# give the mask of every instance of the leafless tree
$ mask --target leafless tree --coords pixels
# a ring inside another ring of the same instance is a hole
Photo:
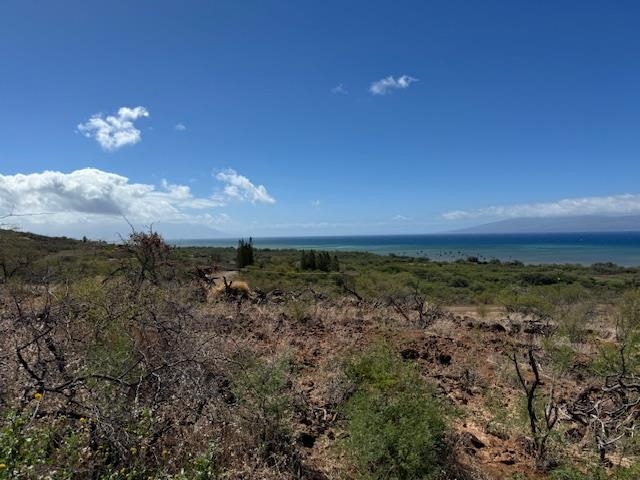
[[[624,438],[628,436],[634,436],[640,428],[640,376],[633,364],[640,344],[640,337],[636,325],[619,320],[616,327],[618,344],[613,358],[608,359],[607,363],[617,371],[604,376],[603,385],[591,385],[583,390],[571,407],[570,413],[575,420],[591,428],[594,433],[601,463],[605,463],[607,451],[611,450]]]
[[[533,379],[528,380],[520,367],[517,353],[514,349],[510,357],[515,367],[518,379],[527,398],[527,410],[529,425],[535,448],[536,457],[540,462],[545,458],[547,442],[558,420],[558,406],[554,397],[554,388],[555,384],[552,384],[549,393],[543,398],[539,388],[545,385],[541,378],[537,360],[534,354],[534,346],[528,345],[526,353],[526,360],[530,370],[533,375]],[[538,404],[541,399],[544,401],[541,409]]]

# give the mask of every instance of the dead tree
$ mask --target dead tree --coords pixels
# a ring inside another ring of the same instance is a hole
[[[520,383],[527,397],[527,411],[530,429],[533,439],[535,450],[535,455],[539,462],[544,459],[546,452],[546,445],[549,437],[558,420],[558,406],[555,401],[554,396],[554,385],[552,384],[547,400],[543,407],[541,417],[539,414],[539,407],[535,406],[539,396],[539,388],[545,384],[541,379],[537,362],[534,353],[533,346],[529,345],[526,354],[528,364],[533,376],[533,381],[528,381],[520,368],[515,349],[510,358],[514,365]]]
[[[629,370],[627,355],[627,345],[623,343],[618,347],[619,365],[620,370],[617,374],[605,376],[603,386],[591,386],[583,390],[571,407],[570,413],[573,419],[591,428],[594,433],[600,461],[606,464],[606,453],[625,437],[634,435],[640,428],[640,377]]]
[[[442,309],[437,305],[429,302],[416,290],[416,292],[402,303],[397,302],[393,297],[389,297],[389,303],[397,313],[401,315],[410,324],[414,324],[421,328],[425,328],[430,324],[442,316]],[[417,312],[417,318],[414,320],[410,317],[409,312],[413,311]]]
[[[352,287],[348,285],[347,276],[343,276],[338,279],[338,285],[341,286],[344,292],[354,296],[358,301],[359,303],[363,303],[364,302],[364,298]]]

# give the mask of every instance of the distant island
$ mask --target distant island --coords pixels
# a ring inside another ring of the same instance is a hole
[[[474,234],[533,233],[560,233],[583,232],[632,232],[640,231],[640,215],[613,216],[595,215],[586,215],[584,216],[546,217],[528,218],[516,218],[488,223],[463,229],[456,230],[449,233]]]

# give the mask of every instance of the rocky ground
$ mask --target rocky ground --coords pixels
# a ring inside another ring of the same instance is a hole
[[[565,449],[549,462],[563,461],[573,455],[583,459],[592,448],[593,438],[566,413],[571,403],[585,385],[585,364],[594,347],[586,344],[573,346],[578,350],[568,370],[560,374],[541,347],[555,326],[512,314],[499,307],[483,308],[481,317],[473,307],[453,307],[440,309],[425,322],[411,307],[362,302],[352,296],[332,301],[309,292],[298,294],[278,292],[261,301],[231,304],[215,300],[205,308],[212,314],[226,308],[226,316],[236,329],[242,324],[241,342],[265,356],[291,355],[296,369],[295,388],[303,406],[296,413],[296,438],[307,463],[319,478],[344,478],[338,442],[341,436],[339,404],[341,366],[345,359],[378,342],[388,342],[405,361],[415,364],[425,378],[431,381],[455,411],[450,439],[455,459],[471,478],[511,478],[520,474],[532,479],[546,478],[545,465],[536,464],[527,425],[524,393],[518,381],[511,355],[515,352],[522,357],[522,370],[527,374],[523,353],[526,345],[534,344],[539,353],[539,368],[546,385],[553,383],[561,417],[556,428]],[[600,332],[607,337],[605,311]]]

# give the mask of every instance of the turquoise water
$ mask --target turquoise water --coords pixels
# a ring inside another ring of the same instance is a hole
[[[337,251],[363,251],[386,255],[391,254],[419,257],[427,257],[433,260],[450,261],[475,255],[482,260],[498,259],[504,261],[516,260],[531,264],[541,264],[546,263],[563,264],[567,263],[588,265],[603,262],[610,262],[623,266],[640,266],[640,232],[620,232],[618,233],[573,233],[547,234],[417,235],[353,236],[290,237],[254,238],[254,246],[258,248],[285,249],[313,249]],[[235,246],[238,239],[193,239],[175,241],[174,244],[182,246]]]

